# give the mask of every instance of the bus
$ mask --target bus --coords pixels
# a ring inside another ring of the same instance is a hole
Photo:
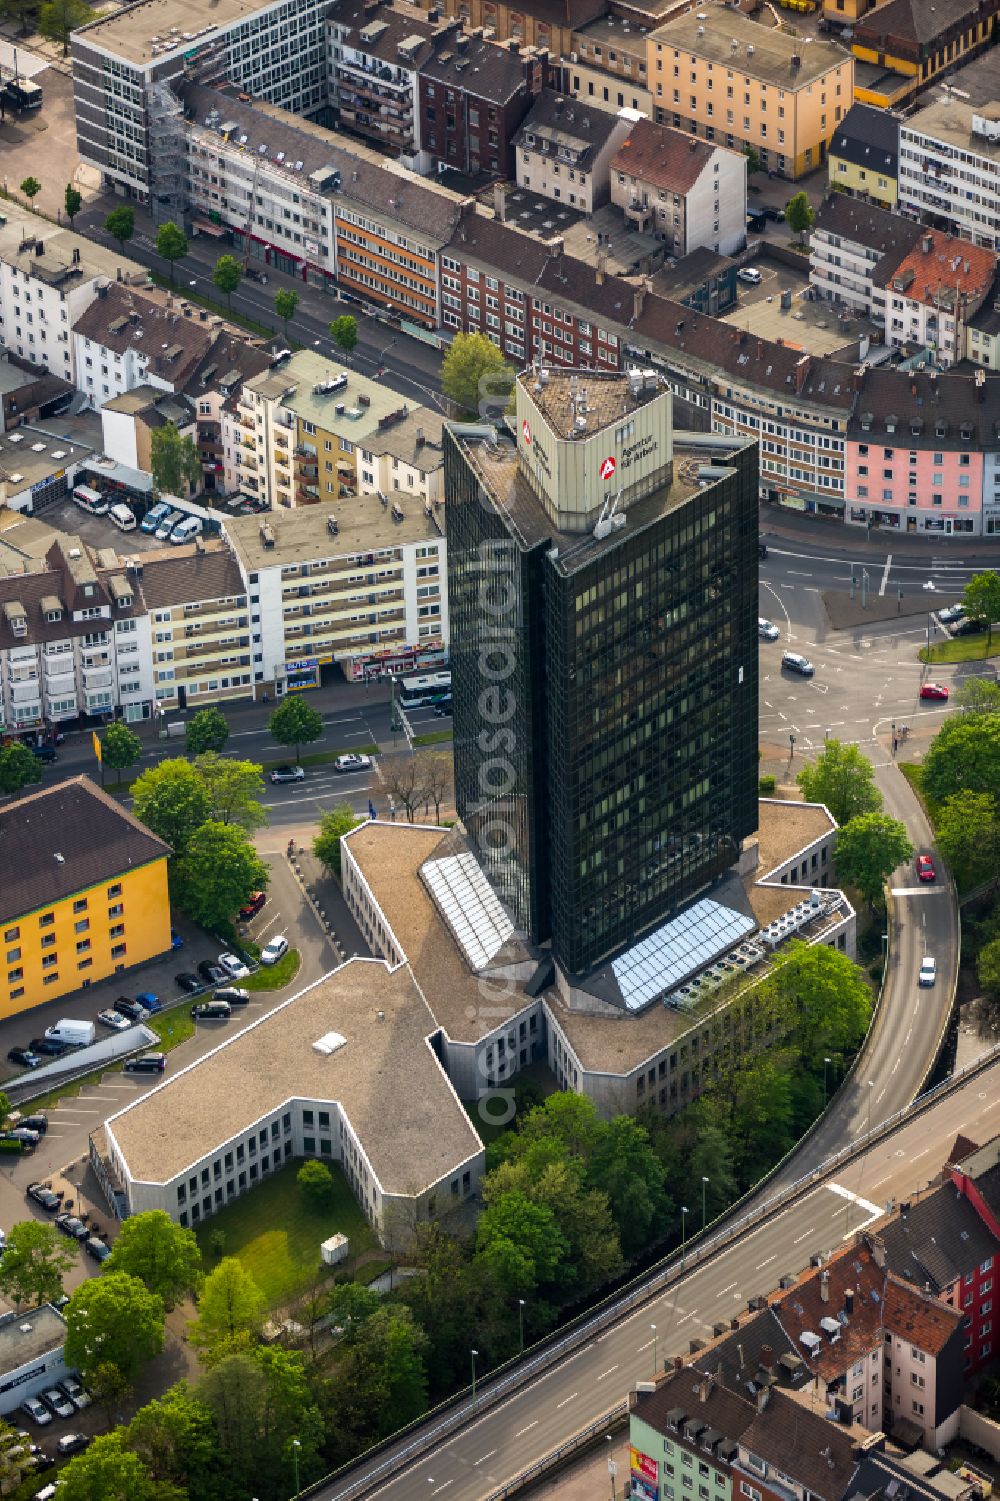
[[[451,672],[440,672],[425,675],[403,678],[400,683],[399,706],[405,711],[427,706],[435,706],[451,702]]]

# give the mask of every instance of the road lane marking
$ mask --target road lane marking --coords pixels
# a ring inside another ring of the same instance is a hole
[[[452,1480],[448,1480],[431,1492],[431,1496],[435,1496],[452,1484]]]
[[[906,897],[913,896],[925,896],[940,895],[945,893],[946,889],[929,883],[915,887],[891,888],[891,895],[895,897],[900,896]]]
[[[852,1191],[836,1183],[829,1183],[825,1185],[828,1190],[849,1201],[867,1210],[870,1215],[881,1215],[883,1211],[882,1207],[874,1204],[870,1201],[863,1198]]]
[[[645,1344],[638,1346],[638,1353],[641,1353],[655,1344],[655,1339],[650,1339]]]
[[[813,1227],[810,1228],[794,1239],[793,1244],[798,1244],[812,1234],[813,1234]]]
[[[600,1374],[596,1379],[598,1382],[619,1369],[618,1363]],[[521,1431],[526,1433],[526,1429]]]
[[[773,1254],[755,1268],[757,1270],[761,1270],[775,1260],[777,1256],[777,1252]]]
[[[677,1321],[678,1326],[689,1320],[697,1315],[698,1311],[697,1309],[693,1309]]]
[[[494,1456],[498,1451],[495,1449],[475,1461],[473,1467],[478,1467],[478,1466]]]
[[[562,1408],[579,1395],[578,1392],[574,1392],[557,1404],[557,1410]]]
[[[539,1424],[537,1419],[515,1433],[515,1438],[521,1437]],[[611,1369],[618,1369],[615,1367]]]
[[[879,596],[884,597],[886,590],[892,562],[892,553],[887,556],[879,591]]]
[[[734,1282],[716,1294],[717,1298],[723,1296],[737,1287],[737,1283]]]

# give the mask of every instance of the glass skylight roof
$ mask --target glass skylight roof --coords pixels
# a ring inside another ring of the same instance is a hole
[[[433,897],[472,969],[477,970],[487,965],[514,934],[514,927],[474,856],[468,853],[428,861],[423,868],[423,875]]]
[[[735,946],[757,928],[752,918],[708,899],[702,899],[635,945],[611,964],[626,1007],[630,1010],[641,1009]]]

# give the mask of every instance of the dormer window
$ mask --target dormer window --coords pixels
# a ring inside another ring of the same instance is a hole
[[[45,618],[46,622],[51,623],[56,623],[62,619],[62,610],[58,610],[53,609],[46,611]]]

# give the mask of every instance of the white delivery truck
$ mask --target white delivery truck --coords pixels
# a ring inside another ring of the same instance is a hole
[[[72,1047],[83,1047],[93,1044],[96,1039],[96,1024],[92,1021],[64,1018],[45,1030],[45,1037]]]

